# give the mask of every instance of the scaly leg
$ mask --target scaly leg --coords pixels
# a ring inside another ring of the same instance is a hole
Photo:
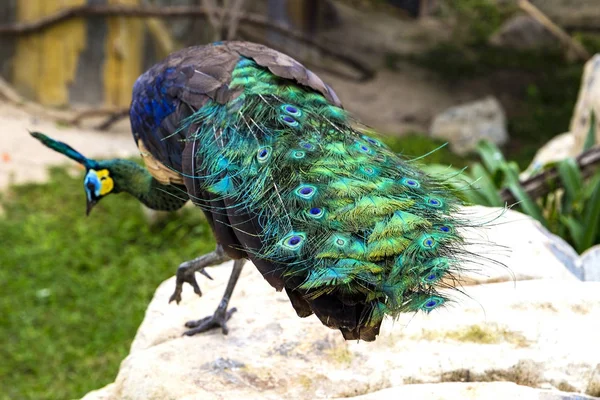
[[[217,245],[215,251],[192,260],[182,263],[178,268],[176,275],[176,287],[174,292],[168,302],[176,301],[178,304],[181,300],[181,296],[183,284],[185,282],[189,283],[193,288],[195,293],[201,296],[202,294],[195,277],[195,272],[199,272],[212,280],[212,278],[208,273],[204,271],[204,267],[213,266],[230,260],[221,245]]]
[[[188,336],[190,336],[216,328],[221,327],[223,334],[228,334],[226,323],[230,318],[233,313],[237,311],[235,307],[227,310],[228,304],[244,265],[245,259],[234,260],[233,269],[224,294],[219,305],[213,315],[199,320],[190,321],[185,324],[186,327],[193,328],[183,333]]]

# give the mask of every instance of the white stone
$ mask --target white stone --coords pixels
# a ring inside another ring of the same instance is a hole
[[[582,151],[590,127],[591,115],[592,109],[596,116],[596,144],[600,144],[600,54],[597,54],[587,62],[585,66],[582,82],[570,127],[570,131],[574,135],[575,141],[575,149],[577,153]]]
[[[579,152],[575,146],[575,139],[574,135],[568,132],[556,136],[549,141],[536,152],[533,160],[525,171],[520,175],[521,179],[525,179],[534,175],[542,171],[543,167],[548,163],[560,161],[572,156],[576,156]]]
[[[404,314],[397,321],[385,320],[376,342],[345,342],[339,332],[326,328],[313,316],[303,319],[297,316],[284,293],[275,292],[250,263],[245,267],[230,305],[239,309],[229,322],[229,336],[224,336],[217,330],[191,337],[182,336],[185,321],[211,315],[219,301],[230,271],[231,262],[211,269],[212,281],[199,277],[204,296],[199,299],[186,285],[180,306],[167,303],[174,286],[174,278],[165,281],[158,288],[114,383],[87,395],[84,400],[149,399],[280,399],[357,398],[362,400],[385,398],[436,399],[490,398],[541,399],[575,399],[574,395],[504,383],[434,383],[469,379],[478,381],[506,380],[533,387],[547,389],[567,384],[581,392],[589,386],[600,357],[600,346],[595,346],[600,325],[600,282],[581,282],[566,268],[557,254],[573,256],[570,248],[526,216],[515,212],[483,207],[471,207],[461,210],[462,215],[479,221],[494,220],[493,227],[468,235],[473,254],[489,256],[505,263],[508,268],[480,267],[482,275],[466,274],[473,284],[486,280],[498,283],[462,286],[461,292],[453,291],[448,306],[430,313]],[[493,242],[496,246],[482,246],[485,241]]]
[[[503,400],[509,399],[514,400],[578,400],[595,399],[591,397],[579,394],[537,389],[508,382],[480,382],[476,383],[448,383],[407,385],[390,388],[360,396],[351,398],[357,400],[407,399],[414,400],[468,400],[485,399],[490,400],[494,399]]]
[[[464,267],[468,270],[465,274],[469,281],[480,283],[513,280],[543,279],[582,280],[583,274],[579,257],[573,248],[561,238],[551,233],[537,221],[530,217],[516,211],[478,206],[463,208],[460,214],[474,223],[484,224],[484,227],[465,230],[464,234],[468,243],[467,250],[481,257],[474,257],[471,263]]]
[[[506,119],[505,114],[498,100],[493,97],[488,97],[481,100],[450,108],[439,115],[435,117],[430,129],[431,136],[448,141],[452,150],[459,154],[465,154],[475,149],[478,142],[484,138],[496,144],[501,145],[507,142],[508,138],[508,134],[506,128]]]
[[[167,280],[158,288],[132,346],[130,355],[124,360],[114,384],[84,398],[88,400],[139,399],[223,399],[235,398],[254,399],[307,399],[356,396],[403,384],[418,382],[434,383],[454,371],[467,369],[474,375],[488,376],[494,369],[496,374],[519,370],[518,379],[530,380],[534,386],[554,386],[563,381],[580,390],[584,390],[600,357],[600,346],[595,346],[600,325],[600,283],[545,279],[472,286],[465,288],[467,294],[446,308],[429,314],[403,315],[398,322],[385,321],[378,340],[372,343],[343,341],[340,334],[323,326],[314,316],[304,319],[297,317],[285,295],[274,291],[251,264],[246,267],[230,304],[240,309],[229,322],[229,336],[223,336],[219,330],[192,337],[181,336],[184,321],[211,314],[220,297],[230,269],[228,265],[210,270],[216,281],[201,281],[205,297],[199,298],[186,287],[180,306],[166,303],[174,287],[174,279]],[[444,397],[446,389],[441,385],[435,395]]]
[[[587,281],[600,281],[600,245],[595,245],[584,252],[581,256],[581,260],[583,272],[584,280]]]

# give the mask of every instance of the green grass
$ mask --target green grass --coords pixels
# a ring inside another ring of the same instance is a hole
[[[467,156],[465,157],[457,155],[451,151],[444,141],[429,137],[424,133],[415,133],[400,137],[390,136],[382,136],[382,140],[395,152],[403,155],[410,159],[422,156],[428,153],[428,155],[420,160],[420,164],[438,164],[452,166],[459,169],[468,165],[473,161],[477,159],[476,155]]]
[[[151,226],[146,222],[139,202],[125,194],[110,196],[99,204],[89,217],[85,218],[85,200],[81,178],[73,178],[63,169],[53,169],[48,184],[31,184],[14,187],[0,198],[4,214],[0,219],[0,285],[2,294],[0,301],[0,399],[62,399],[77,398],[114,380],[120,361],[125,357],[146,308],[158,284],[172,275],[179,263],[213,249],[214,242],[208,226],[197,209],[184,209],[181,214]]]

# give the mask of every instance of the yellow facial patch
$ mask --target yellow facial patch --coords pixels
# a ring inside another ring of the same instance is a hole
[[[107,169],[103,169],[96,172],[97,176],[101,183],[100,194],[101,196],[105,195],[109,193],[113,190],[114,186],[114,183],[112,178],[110,177],[109,172]]]

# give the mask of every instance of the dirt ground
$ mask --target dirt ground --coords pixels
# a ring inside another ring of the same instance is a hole
[[[51,165],[77,164],[65,157],[47,148],[29,135],[28,131],[39,131],[56,139],[67,143],[86,156],[94,158],[109,157],[128,157],[138,153],[137,149],[126,125],[121,124],[110,132],[99,132],[94,130],[60,126],[55,121],[40,119],[15,106],[0,102],[0,191],[12,183],[20,183],[32,181],[43,181],[47,175],[47,167]]]

